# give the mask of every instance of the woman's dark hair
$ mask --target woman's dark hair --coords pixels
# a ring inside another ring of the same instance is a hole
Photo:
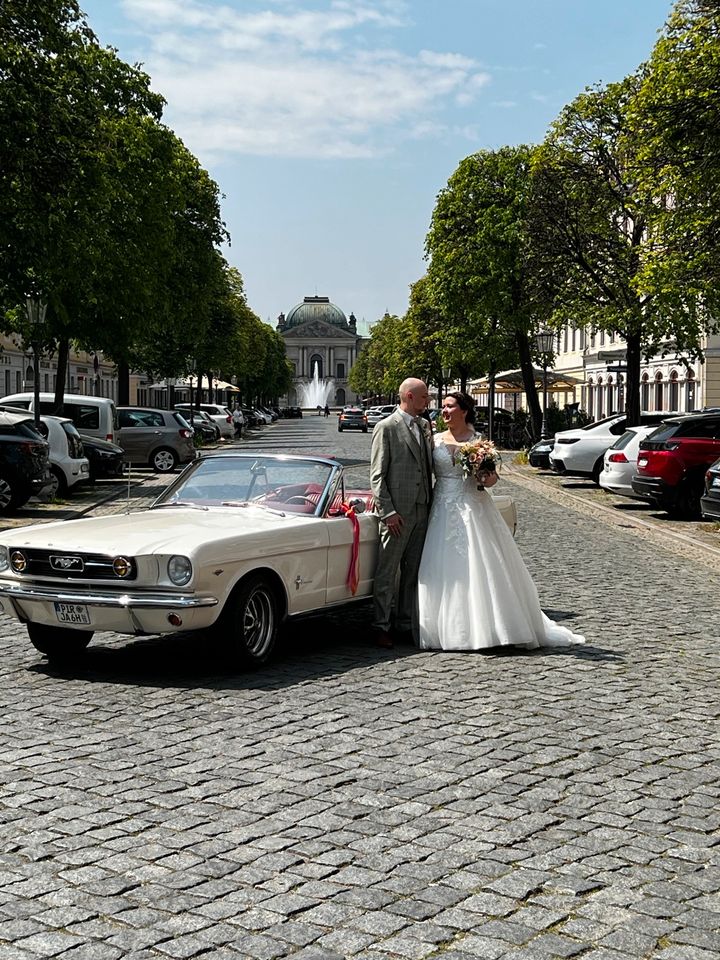
[[[455,399],[458,405],[465,413],[465,421],[468,423],[474,423],[475,400],[471,396],[464,392],[460,391],[454,391],[446,394],[446,397],[451,397]]]

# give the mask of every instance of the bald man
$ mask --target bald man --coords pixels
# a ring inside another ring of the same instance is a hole
[[[380,519],[378,559],[374,583],[374,625],[377,632],[377,644],[383,647],[392,647],[392,614],[394,606],[394,627],[396,634],[414,636],[417,575],[426,532],[432,485],[431,433],[428,422],[422,417],[428,402],[428,386],[421,380],[409,377],[400,385],[399,392],[400,402],[397,410],[373,427],[370,476],[376,511]]]

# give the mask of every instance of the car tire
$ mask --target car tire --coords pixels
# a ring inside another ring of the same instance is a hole
[[[51,482],[46,489],[48,499],[59,498],[64,497],[67,493],[68,488],[66,479],[61,470],[55,467],[50,467]]]
[[[217,625],[218,634],[224,652],[235,666],[256,667],[266,662],[272,653],[277,637],[279,622],[279,608],[276,591],[269,579],[261,574],[247,576],[238,584],[229,598]]]
[[[8,477],[0,475],[0,515],[10,514],[17,508],[24,505],[30,497],[30,492],[20,486],[17,481],[11,480]]]
[[[593,468],[591,475],[592,482],[597,486],[599,486],[599,479],[602,472],[604,468],[604,453],[596,462]]]
[[[150,465],[156,473],[170,473],[177,467],[178,461],[177,455],[169,448],[160,448],[154,451],[150,459]]]
[[[55,662],[70,661],[76,658],[84,652],[93,637],[93,631],[79,631],[66,628],[28,622],[27,627],[30,643],[50,660]]]
[[[701,508],[700,499],[704,490],[703,477],[686,477],[679,483],[674,501],[666,507],[669,516],[682,520],[699,520],[701,516]]]

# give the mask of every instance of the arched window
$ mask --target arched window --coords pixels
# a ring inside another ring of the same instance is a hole
[[[663,404],[664,389],[662,372],[658,371],[655,376],[654,397],[654,411],[661,411],[664,409]]]
[[[346,397],[345,390],[341,388],[336,390],[335,399],[335,405],[340,407],[344,406],[346,401]]]
[[[317,369],[318,379],[323,379],[324,375],[323,370],[323,360],[322,356],[318,354],[314,354],[310,358],[309,362],[310,366],[309,373],[310,377],[314,379],[315,373]]]
[[[685,395],[685,408],[687,412],[691,412],[695,407],[695,387],[696,387],[694,370],[688,369],[686,374]]]
[[[646,412],[649,411],[649,377],[647,372],[642,374],[641,383],[641,410]]]
[[[601,420],[604,416],[604,411],[605,407],[604,402],[605,399],[603,387],[603,380],[602,376],[598,376],[597,380],[596,403],[596,419]]]
[[[676,413],[679,409],[679,390],[678,375],[677,371],[673,370],[670,375],[669,390],[669,410]]]
[[[29,364],[26,369],[25,378],[27,384],[34,384],[34,370],[33,366]]]

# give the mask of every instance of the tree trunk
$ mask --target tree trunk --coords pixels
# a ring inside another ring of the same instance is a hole
[[[534,441],[540,438],[542,414],[535,384],[535,375],[533,367],[529,335],[524,331],[517,330],[516,335],[516,341],[523,378],[523,382],[530,416],[529,423],[531,427]]]
[[[66,385],[69,355],[69,341],[66,339],[58,341],[57,359],[56,382],[53,411],[55,415],[61,414]]]
[[[626,334],[626,364],[627,368],[626,379],[626,396],[625,400],[626,412],[626,426],[635,426],[640,424],[640,382],[641,356],[641,347],[640,332]]]
[[[130,389],[129,378],[130,376],[129,367],[126,361],[120,361],[117,366],[118,376],[118,406],[128,406],[130,403]]]

